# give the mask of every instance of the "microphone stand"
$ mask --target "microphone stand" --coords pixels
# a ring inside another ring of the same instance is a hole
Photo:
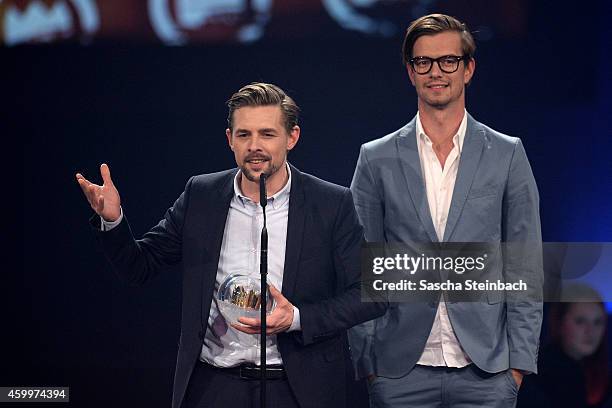
[[[260,261],[261,289],[260,296],[261,300],[260,305],[260,322],[261,320],[260,345],[260,408],[266,408],[266,335],[267,323],[266,319],[267,315],[267,293],[268,287],[267,283],[268,261],[267,257],[268,253],[268,238],[266,222],[266,212],[265,208],[267,204],[266,179],[266,175],[262,173],[259,180],[260,194],[260,203],[263,213],[263,227],[261,232],[260,249]]]

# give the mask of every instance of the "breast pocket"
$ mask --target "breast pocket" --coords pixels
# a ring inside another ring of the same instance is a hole
[[[483,188],[471,189],[468,195],[467,199],[470,200],[482,199],[497,196],[498,193],[496,188],[492,187],[485,187]]]
[[[470,240],[487,242],[500,240],[501,229],[502,207],[500,194],[495,188],[484,188],[471,190],[465,203],[461,218],[461,222],[465,225],[466,231],[465,238]]]

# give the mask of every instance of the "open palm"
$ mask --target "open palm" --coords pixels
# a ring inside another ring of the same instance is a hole
[[[103,186],[95,184],[86,179],[82,174],[77,173],[76,178],[92,209],[105,220],[111,222],[117,220],[121,214],[120,205],[120,197],[118,191],[112,181],[109,167],[105,164],[101,164],[100,170],[103,181]]]

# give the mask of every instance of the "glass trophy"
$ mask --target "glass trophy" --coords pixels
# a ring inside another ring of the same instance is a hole
[[[260,279],[238,274],[231,274],[222,282],[218,290],[217,299],[220,312],[228,324],[236,323],[239,324],[238,318],[243,317],[259,319],[261,306],[261,283]],[[269,315],[273,310],[275,306],[275,302],[270,293],[269,288],[267,289],[267,314]]]

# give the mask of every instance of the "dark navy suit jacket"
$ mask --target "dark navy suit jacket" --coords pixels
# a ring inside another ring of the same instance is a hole
[[[349,189],[320,180],[291,167],[292,174],[282,294],[299,309],[302,331],[278,334],[278,346],[290,385],[301,407],[345,407],[347,379],[350,379],[346,330],[356,324],[383,315],[386,304],[362,302],[359,261],[363,230],[358,221]],[[126,218],[115,228],[107,232],[99,231],[99,217],[92,218],[95,234],[107,257],[120,277],[132,285],[142,285],[156,275],[163,266],[181,263],[183,271],[181,332],[173,390],[172,407],[180,408],[193,369],[199,357],[205,336],[226,219],[233,194],[233,182],[237,169],[217,173],[194,176],[188,182],[184,191],[160,222],[139,240],[134,239]]]

